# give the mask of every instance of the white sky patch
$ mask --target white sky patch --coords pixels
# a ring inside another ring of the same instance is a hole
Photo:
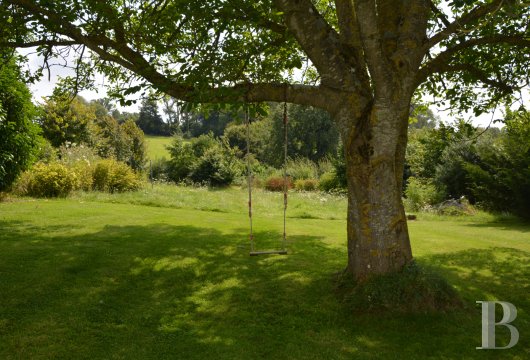
[[[56,64],[56,61],[50,60],[50,70],[48,74],[48,69],[44,69],[43,75],[39,81],[28,85],[32,93],[34,102],[42,103],[44,97],[49,97],[52,93],[60,78],[64,78],[68,76],[75,77],[75,70]],[[106,97],[107,93],[105,85],[109,85],[103,74],[98,73],[94,80],[95,90],[83,90],[78,94],[88,101]],[[21,54],[26,55],[28,59],[27,66],[32,73],[43,66],[43,56],[38,56],[33,49],[18,50]],[[140,102],[135,103],[137,104],[125,107],[115,104],[120,111],[133,112],[139,112]]]

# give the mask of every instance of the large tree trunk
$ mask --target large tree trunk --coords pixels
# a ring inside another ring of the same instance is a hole
[[[347,271],[351,272],[357,281],[365,281],[373,275],[397,272],[412,260],[412,256],[405,214],[401,196],[404,159],[407,135],[409,104],[406,100],[400,103],[382,104],[375,103],[370,105],[364,114],[356,116],[347,110],[338,112],[344,146],[348,184],[348,214],[347,218],[348,260]],[[345,124],[355,124],[353,127]]]

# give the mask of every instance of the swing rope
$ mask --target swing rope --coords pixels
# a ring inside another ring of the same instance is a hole
[[[284,151],[283,176],[284,174],[283,183],[283,196],[284,200],[283,223],[283,233],[282,248],[285,252],[286,246],[286,215],[288,200],[288,185],[287,162],[287,144],[288,140],[287,125],[288,121],[287,112],[287,103],[288,102],[284,101],[283,121],[284,139]]]
[[[254,247],[253,224],[252,219],[252,174],[250,158],[250,120],[249,116],[248,105],[245,105],[245,119],[247,135],[247,140],[246,138],[247,146],[247,151],[246,155],[247,159],[247,171],[248,193],[248,209],[250,229],[249,237],[250,241],[251,248],[250,249],[251,253],[255,252]]]
[[[287,102],[284,100],[283,117],[284,147],[283,180],[283,200],[284,205],[283,214],[283,231],[282,246],[281,250],[261,251],[256,251],[254,240],[252,214],[252,173],[250,157],[250,119],[249,115],[248,104],[245,105],[245,118],[247,138],[246,141],[247,149],[246,153],[247,161],[247,172],[248,194],[248,208],[250,231],[249,235],[250,245],[250,255],[275,254],[287,254],[286,245],[286,215],[288,200],[288,185],[287,162],[287,143],[288,139],[287,126],[288,122],[287,111]]]

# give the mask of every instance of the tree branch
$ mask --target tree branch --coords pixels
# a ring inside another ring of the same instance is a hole
[[[440,53],[433,59],[428,62],[421,68],[417,74],[416,81],[418,85],[427,79],[432,73],[442,73],[456,54],[466,49],[479,45],[508,44],[518,47],[526,48],[530,48],[530,40],[521,36],[501,35],[492,35],[468,40],[460,43]]]
[[[225,103],[246,102],[261,102],[266,101],[281,102],[285,102],[318,107],[333,112],[330,99],[336,98],[341,92],[331,88],[296,84],[268,83],[251,83],[239,84],[229,87],[220,87],[203,90],[202,88],[199,97],[195,94],[196,89],[191,86],[187,86],[174,83],[164,91],[173,97],[184,101],[197,102]]]
[[[376,5],[375,0],[357,0],[355,3],[355,10],[357,15],[361,39],[362,40],[364,53],[368,64],[371,76],[375,82],[376,92],[381,92],[392,78],[390,71],[390,65],[387,60],[383,51],[377,16]]]
[[[452,22],[447,25],[444,29],[434,35],[428,40],[424,46],[426,52],[440,42],[448,38],[452,35],[458,32],[463,29],[467,25],[475,21],[485,17],[490,14],[498,10],[503,4],[504,0],[494,0],[490,3],[481,5],[476,7],[469,12],[456,19]]]
[[[467,72],[472,75],[481,82],[492,87],[500,89],[503,93],[508,94],[513,92],[514,88],[504,81],[500,80],[502,79],[495,80],[488,77],[487,73],[474,66],[470,64],[456,64],[454,65],[445,65],[439,69],[439,72]]]
[[[125,44],[113,40],[103,34],[83,34],[80,29],[71,23],[63,19],[56,13],[42,7],[30,0],[9,0],[33,13],[40,14],[45,17],[47,22],[54,24],[53,31],[72,40],[66,40],[73,44],[82,44],[94,52],[103,60],[117,64],[148,81],[157,89],[175,98],[193,102],[239,102],[284,101],[323,108],[333,112],[331,99],[336,99],[340,91],[327,86],[321,86],[291,85],[279,83],[238,84],[234,86],[214,87],[207,89],[198,89],[192,85],[177,82],[162,74],[139,53]],[[54,41],[46,41],[51,45]],[[21,42],[18,46],[24,46]]]
[[[321,76],[323,85],[337,87],[340,89],[352,91],[359,90],[359,81],[352,76],[351,66],[342,54],[339,36],[336,32],[327,22],[317,10],[310,0],[275,0],[274,3],[284,14],[285,22],[288,28],[293,34],[304,51],[308,56],[317,69]],[[361,67],[357,64],[356,69]]]
[[[363,52],[362,44],[357,18],[352,0],[335,0],[335,6],[337,15],[339,31],[339,35],[341,43],[345,49],[344,51],[353,57],[352,66],[358,70],[360,79],[363,83],[363,87],[367,89],[370,88],[369,78]]]
[[[445,14],[436,6],[432,0],[428,0],[429,6],[431,10],[432,11],[433,11],[446,27],[447,28],[449,28],[451,25]]]

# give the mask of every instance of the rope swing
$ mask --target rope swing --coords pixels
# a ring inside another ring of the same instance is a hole
[[[245,119],[247,134],[247,155],[246,153],[247,161],[247,171],[248,193],[248,201],[249,217],[250,231],[249,235],[250,243],[250,256],[270,254],[287,254],[286,245],[286,217],[288,193],[287,157],[287,143],[288,139],[287,128],[287,124],[288,120],[287,115],[287,104],[284,100],[283,122],[284,140],[284,152],[283,175],[283,197],[284,201],[283,218],[283,233],[282,246],[280,250],[275,250],[257,251],[255,248],[253,229],[252,212],[252,174],[250,158],[250,119],[249,117],[248,104],[245,108]]]

